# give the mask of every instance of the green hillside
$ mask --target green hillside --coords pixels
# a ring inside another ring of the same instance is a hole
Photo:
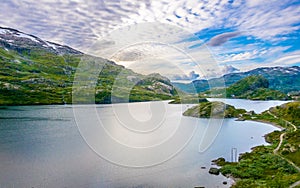
[[[261,76],[249,76],[233,84],[229,87],[227,88],[226,93],[227,96],[242,96],[252,92],[260,88],[268,88],[269,84],[268,80]]]
[[[257,76],[261,75],[268,80],[270,89],[279,91],[286,94],[288,93],[300,91],[300,66],[293,66],[291,67],[264,67],[255,69],[245,72],[232,73],[224,75],[224,76],[207,80],[203,79],[194,81],[190,83],[173,83],[175,87],[176,87],[187,93],[194,93],[195,89],[198,93],[203,92],[220,87],[224,87],[224,85],[228,87],[240,80],[246,77],[251,76]]]
[[[280,118],[284,119],[298,126],[300,126],[300,101],[294,101],[296,102],[291,102],[283,104],[283,105],[271,108],[270,109],[269,111],[273,114]]]
[[[290,97],[280,91],[269,89],[269,81],[265,78],[262,76],[249,76],[233,84],[227,88],[216,88],[209,91],[204,92],[200,93],[201,98],[202,97],[215,97],[247,99],[256,100],[285,100],[290,99]]]
[[[8,49],[0,46],[0,105],[14,105],[37,104],[60,104],[71,103],[72,99],[72,94],[73,78],[78,64],[81,60],[86,61],[91,61],[103,68],[99,76],[97,85],[95,89],[96,103],[110,103],[113,96],[116,102],[126,102],[128,97],[116,94],[117,96],[111,93],[116,77],[124,82],[122,86],[126,91],[125,85],[132,85],[135,87],[131,88],[129,101],[144,101],[153,100],[170,99],[177,93],[168,79],[161,76],[153,75],[143,76],[105,59],[93,57],[86,58],[84,54],[58,54],[39,48],[17,49]],[[82,103],[87,102],[83,98]]]

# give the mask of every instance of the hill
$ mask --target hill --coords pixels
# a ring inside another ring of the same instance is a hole
[[[275,115],[279,118],[285,119],[286,120],[298,126],[300,126],[300,102],[298,101],[294,101],[296,102],[292,102],[286,103],[280,106],[274,107],[269,109],[270,112]]]
[[[24,33],[14,29],[0,27],[0,105],[14,105],[37,104],[63,104],[72,102],[72,89],[74,76],[78,65],[81,61],[86,64],[98,68],[102,68],[97,81],[95,89],[95,103],[111,103],[112,98],[117,102],[128,102],[128,92],[130,93],[129,97],[129,101],[143,101],[167,99],[171,99],[176,93],[175,89],[167,78],[157,74],[145,75],[138,74],[111,61],[103,58],[89,56],[70,47],[43,40],[35,36]],[[121,91],[113,93],[112,91],[116,78],[121,81],[116,90]],[[84,103],[90,103],[83,98],[77,102]],[[124,87],[129,86],[133,88]]]
[[[233,84],[242,79],[249,76],[256,76],[260,75],[266,78],[269,82],[269,88],[271,89],[280,91],[284,93],[287,93],[295,91],[300,91],[300,66],[293,66],[291,67],[267,67],[259,68],[245,72],[227,74],[223,76],[218,78],[214,78],[207,80],[203,79],[201,80],[196,80],[192,82],[187,84],[181,83],[173,83],[174,86],[188,93],[193,93],[195,87],[196,92],[203,92],[213,88],[224,87],[224,86],[228,87]]]
[[[242,79],[231,85],[227,88],[216,88],[209,91],[204,92],[200,93],[200,96],[209,97],[238,98],[242,99],[261,100],[286,100],[290,98],[285,94],[279,91],[269,89],[269,85],[270,85],[268,80],[262,76],[249,76],[247,77]]]

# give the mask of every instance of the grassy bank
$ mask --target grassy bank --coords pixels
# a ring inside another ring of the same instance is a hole
[[[238,163],[227,162],[222,158],[220,158],[214,162],[221,167],[220,172],[226,176],[231,176],[236,179],[236,184],[231,187],[267,187],[282,188],[287,187],[300,180],[300,139],[299,120],[300,102],[292,102],[268,110],[260,114],[247,115],[243,117],[246,120],[250,120],[269,123],[284,128],[280,131],[275,131],[265,136],[266,141],[271,144],[267,146],[256,146],[251,152],[240,155]]]

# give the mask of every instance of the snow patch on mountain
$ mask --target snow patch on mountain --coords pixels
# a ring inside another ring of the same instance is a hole
[[[18,36],[22,38],[26,38],[38,43],[40,42],[36,39],[36,38],[26,34],[20,32],[19,34],[18,32],[16,36]]]
[[[21,50],[28,49],[26,50],[34,49],[38,48],[43,49],[51,53],[60,54],[82,54],[82,53],[70,47],[43,40],[35,36],[21,32],[15,29],[10,28],[0,27],[0,46],[9,50],[12,49],[17,49]]]
[[[56,50],[56,45],[52,43],[50,43],[46,41],[46,43],[47,45],[55,50]]]

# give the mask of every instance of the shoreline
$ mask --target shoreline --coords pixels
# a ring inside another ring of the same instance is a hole
[[[70,105],[68,106],[77,105],[103,105],[116,104],[133,103],[153,102],[158,102],[162,101],[165,102],[172,101],[172,99],[168,99],[166,100],[155,100],[137,101],[133,101],[119,102],[111,103],[113,102],[107,103],[50,103],[52,104],[45,103],[27,104],[0,104],[0,109],[7,107],[20,106],[59,106]]]
[[[260,120],[251,119],[247,120],[244,121],[251,121],[255,122],[264,123],[268,124],[272,126],[281,129],[279,130],[283,130],[284,128],[273,122],[271,122],[264,120]],[[223,176],[232,180],[232,184],[231,182],[230,187],[231,187],[237,183],[240,179],[241,178],[236,178],[231,175],[224,175],[221,173],[219,173]],[[264,139],[266,143],[268,143],[266,139],[266,135],[275,132],[273,131],[269,133],[268,132],[265,136],[264,134]],[[254,148],[259,146],[261,145],[256,145],[250,148],[250,153],[252,152]],[[214,165],[221,168],[223,166],[220,166],[213,162]],[[217,159],[212,159],[212,161],[215,160]],[[243,154],[242,152],[241,154]]]
[[[280,129],[280,130],[284,130],[285,128],[273,122],[267,121],[268,120],[254,119],[248,119],[250,120],[247,119],[246,121],[252,121],[256,122],[265,123],[273,126]]]

